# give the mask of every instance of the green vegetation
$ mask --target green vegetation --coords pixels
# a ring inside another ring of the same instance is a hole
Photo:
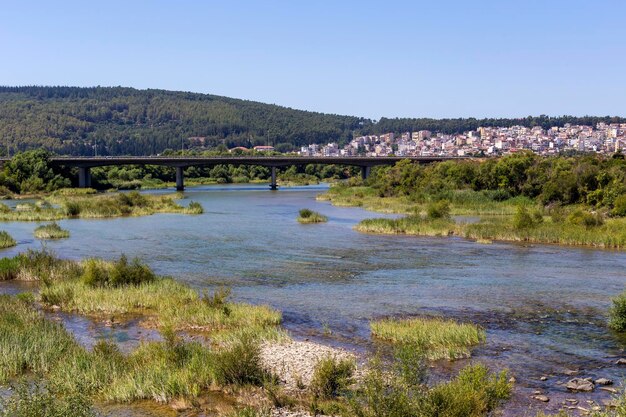
[[[311,383],[310,388],[315,398],[322,399],[331,399],[336,397],[347,390],[349,386],[353,383],[353,374],[356,367],[353,361],[345,359],[341,360],[330,357],[323,359],[316,365]]]
[[[365,186],[356,180],[344,185],[335,185],[328,193],[318,198],[331,200],[333,204],[359,206],[376,211],[407,214],[403,219],[372,219],[363,221],[355,228],[361,232],[381,233],[396,233],[435,236],[455,235],[480,241],[504,240],[569,245],[584,245],[605,248],[625,249],[626,245],[626,218],[622,217],[622,205],[626,205],[626,161],[622,158],[607,158],[599,156],[561,157],[544,158],[526,152],[500,158],[478,161],[449,161],[422,166],[405,160],[392,167],[378,167]],[[452,220],[449,215],[479,216],[478,221]]]
[[[626,292],[624,292],[612,299],[612,305],[609,311],[609,327],[616,331],[621,332],[626,331]]]
[[[299,215],[297,219],[298,222],[303,224],[312,223],[318,223],[327,222],[329,219],[325,216],[309,209],[302,209],[299,211]]]
[[[42,239],[54,239],[69,238],[70,234],[67,230],[63,229],[56,223],[52,223],[50,224],[38,226],[34,231],[35,238]]]
[[[440,383],[429,389],[421,383],[411,383],[411,377],[403,374],[400,367],[394,367],[395,372],[389,373],[377,358],[370,363],[370,370],[363,381],[361,389],[356,392],[350,402],[350,415],[362,417],[432,417],[446,416],[471,417],[487,416],[510,395],[511,386],[507,381],[506,372],[492,374],[482,365],[470,365],[461,370],[458,376],[449,382]]]
[[[257,306],[227,301],[229,292],[218,288],[214,294],[200,295],[189,287],[170,278],[156,276],[148,266],[135,259],[129,262],[123,254],[117,261],[111,262],[95,259],[90,259],[80,262],[59,259],[47,251],[29,251],[11,258],[0,258],[0,278],[4,280],[16,279],[41,282],[40,299],[45,306],[57,306],[67,311],[72,311],[100,318],[115,316],[119,318],[143,316],[146,326],[211,333],[215,340],[227,340],[232,337],[241,336],[248,331],[261,337],[274,338],[283,336],[276,327],[281,321],[281,314],[268,306]]]
[[[57,396],[47,388],[42,388],[39,383],[32,385],[22,382],[13,389],[13,394],[9,397],[5,399],[0,398],[0,417],[97,417],[91,405],[90,399],[80,392],[75,392],[68,396]]]
[[[100,195],[79,194],[74,196],[57,194],[49,197],[48,201],[59,206],[54,208],[51,204],[29,205],[27,210],[0,210],[0,221],[54,221],[69,218],[104,218],[128,216],[141,216],[162,213],[200,214],[203,210],[199,203],[193,202],[187,207],[183,207],[175,202],[176,195],[168,196],[141,194],[135,190],[127,193]]]
[[[0,231],[0,249],[2,249],[15,246],[18,244],[17,243],[9,233],[5,231]]]
[[[188,214],[201,214],[205,211],[204,210],[201,204],[197,202],[193,201],[191,201],[187,207],[185,212]]]
[[[470,356],[469,348],[485,341],[485,331],[475,325],[464,323],[460,324],[453,321],[437,318],[413,318],[404,320],[388,319],[377,320],[371,323],[372,336],[398,344],[407,344],[421,351],[430,359],[435,360],[444,358],[449,359],[455,359]]]
[[[39,404],[53,404],[45,407],[75,407],[77,415],[91,415],[90,401],[127,402],[148,399],[163,403],[193,400],[209,390],[222,389],[233,392],[245,387],[258,387],[273,404],[311,404],[309,409],[342,416],[431,416],[450,415],[485,416],[507,397],[510,389],[505,374],[494,375],[478,365],[466,368],[452,381],[429,388],[425,385],[424,358],[460,356],[459,352],[485,339],[484,334],[475,327],[440,320],[421,325],[414,321],[400,322],[380,321],[380,336],[397,342],[392,365],[388,370],[376,359],[362,381],[353,380],[355,364],[352,360],[323,359],[316,366],[309,389],[297,398],[281,392],[275,377],[261,366],[260,342],[282,336],[277,326],[280,322],[280,314],[270,308],[229,302],[230,290],[224,287],[201,295],[187,286],[168,278],[156,276],[149,267],[137,259],[130,261],[124,256],[113,262],[91,259],[80,262],[58,259],[48,251],[31,251],[12,258],[0,258],[0,274],[6,279],[28,279],[40,282],[39,295],[0,296],[0,384],[26,375],[42,380],[48,390],[21,390],[8,399],[11,410],[36,410]],[[47,319],[39,309],[39,305],[110,319],[141,318],[143,326],[158,327],[163,341],[144,342],[132,352],[122,353],[114,342],[100,341],[90,350],[85,349],[58,322]],[[209,339],[203,343],[184,337],[180,332],[204,333]],[[263,416],[267,412],[246,407],[232,415]]]
[[[236,146],[274,145],[281,152],[293,150],[297,147],[311,143],[346,142],[355,134],[364,134],[426,130],[456,133],[476,129],[480,126],[540,126],[545,129],[567,123],[594,125],[599,122],[612,123],[624,123],[626,119],[615,117],[550,117],[544,116],[515,119],[434,119],[382,118],[376,123],[360,117],[343,116],[296,110],[279,106],[212,95],[158,90],[141,90],[119,87],[0,87],[0,119],[4,121],[0,129],[0,137],[7,138],[11,149],[22,150],[42,147],[62,154],[93,155],[95,145],[98,155],[153,155],[169,149],[181,149],[180,138],[185,138],[184,147],[214,147],[224,144],[229,148]]]

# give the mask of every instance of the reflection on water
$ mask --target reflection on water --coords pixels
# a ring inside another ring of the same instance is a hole
[[[545,385],[556,391],[565,391],[556,381],[566,379],[560,373],[566,368],[581,368],[586,376],[602,376],[620,380],[624,371],[612,365],[615,355],[621,355],[625,344],[605,328],[605,315],[611,297],[624,289],[626,253],[551,246],[503,244],[482,245],[456,238],[428,238],[364,235],[351,230],[357,222],[375,214],[356,208],[338,208],[314,198],[325,186],[297,187],[270,192],[265,185],[247,186],[205,186],[187,189],[185,201],[199,201],[206,211],[198,216],[160,214],[146,217],[103,220],[66,220],[58,223],[71,232],[71,238],[46,244],[60,256],[77,259],[90,256],[112,258],[124,253],[145,259],[158,273],[172,275],[200,289],[220,284],[231,285],[238,300],[269,304],[284,311],[285,326],[297,336],[322,337],[322,324],[333,330],[330,341],[359,349],[369,346],[368,320],[389,315],[438,314],[479,323],[487,329],[488,344],[478,349],[475,356],[496,366],[509,368],[524,388],[534,389]],[[12,234],[20,244],[16,247],[1,252],[6,256],[41,244],[32,237],[35,223],[6,223],[0,227]],[[296,220],[298,210],[306,207],[320,212],[330,218],[326,224],[301,225]],[[558,375],[546,382],[539,382],[538,377],[553,373]]]

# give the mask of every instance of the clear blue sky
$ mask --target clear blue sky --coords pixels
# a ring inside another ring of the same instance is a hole
[[[201,92],[255,100],[309,110],[369,117],[492,117],[538,115],[626,115],[626,0],[539,0],[337,1],[134,1],[56,1],[0,0],[0,85],[115,85]]]

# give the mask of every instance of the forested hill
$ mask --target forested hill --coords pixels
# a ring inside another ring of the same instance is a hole
[[[4,153],[8,143],[12,152],[41,146],[61,154],[92,155],[94,142],[98,147],[98,155],[155,154],[167,149],[179,149],[202,145],[203,137],[207,147],[223,144],[229,147],[240,145],[245,146],[288,144],[292,147],[310,143],[345,142],[352,138],[352,132],[369,122],[362,118],[326,114],[297,110],[279,106],[206,94],[113,87],[80,88],[76,87],[0,87],[0,139]],[[279,149],[288,147],[283,145]]]
[[[0,153],[22,151],[34,148],[44,147],[60,154],[93,155],[96,143],[98,155],[150,155],[173,149],[196,147],[272,145],[283,152],[306,144],[334,142],[347,143],[355,134],[362,134],[427,130],[454,133],[475,129],[480,126],[508,126],[517,125],[550,127],[562,126],[566,123],[595,125],[599,121],[625,123],[626,119],[612,117],[551,117],[543,116],[518,119],[393,119],[383,118],[377,124],[366,118],[326,114],[292,109],[275,105],[205,94],[159,90],[141,90],[119,87],[0,87]]]

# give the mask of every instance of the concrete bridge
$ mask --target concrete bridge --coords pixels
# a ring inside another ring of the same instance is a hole
[[[271,176],[270,189],[277,190],[276,175],[277,168],[295,165],[322,164],[329,164],[353,166],[361,167],[362,178],[366,179],[369,175],[371,167],[381,165],[392,165],[402,160],[407,159],[417,163],[425,163],[461,159],[456,157],[441,157],[437,156],[429,157],[309,157],[287,156],[222,156],[214,157],[192,156],[155,156],[119,157],[53,157],[49,159],[51,163],[68,167],[77,167],[79,171],[79,187],[84,188],[91,186],[90,168],[103,166],[134,165],[156,165],[174,167],[176,171],[176,189],[180,191],[184,190],[184,177],[183,170],[188,167],[195,166],[236,165],[252,165],[263,166],[271,168]]]

